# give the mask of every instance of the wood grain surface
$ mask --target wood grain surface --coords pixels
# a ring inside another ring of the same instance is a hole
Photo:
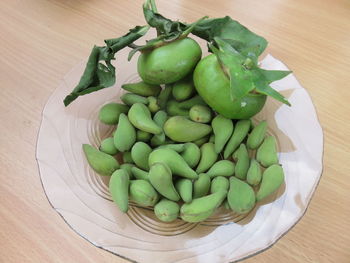
[[[125,260],[93,246],[74,232],[51,207],[44,193],[40,180],[35,155],[36,142],[43,106],[64,75],[76,64],[87,57],[93,44],[102,44],[103,39],[119,36],[135,25],[145,23],[141,11],[142,0],[131,1],[125,0],[0,0],[0,11],[0,157],[0,262],[126,262]],[[350,261],[350,149],[349,145],[350,131],[350,2],[346,0],[271,0],[267,1],[249,0],[194,0],[190,1],[176,0],[170,1],[158,0],[158,8],[165,16],[190,22],[204,15],[215,17],[229,15],[269,40],[269,52],[289,66],[312,97],[325,135],[324,166],[323,176],[307,212],[300,222],[273,247],[244,262],[330,262],[345,263]]]

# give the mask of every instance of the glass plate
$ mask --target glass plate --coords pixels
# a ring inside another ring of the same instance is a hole
[[[80,63],[68,73],[49,99],[43,111],[42,120],[37,143],[37,160],[44,189],[52,206],[77,233],[96,246],[102,248],[134,262],[152,263],[159,262],[180,262],[184,263],[205,262],[231,262],[248,257],[264,250],[272,245],[298,222],[305,212],[321,176],[322,169],[323,135],[313,104],[306,90],[300,86],[293,74],[271,85],[288,98],[293,106],[289,107],[269,98],[263,110],[256,116],[255,120],[267,119],[270,131],[278,140],[279,158],[285,172],[285,184],[268,200],[258,203],[254,210],[246,215],[237,215],[222,209],[206,221],[196,224],[187,223],[180,220],[170,223],[159,222],[154,216],[152,211],[132,205],[127,214],[121,213],[111,199],[108,189],[108,177],[97,176],[89,167],[82,151],[82,144],[88,143],[98,147],[102,139],[108,137],[114,128],[101,124],[97,118],[99,109],[103,104],[113,101],[118,102],[123,91],[118,87],[123,83],[137,80],[136,65],[136,58],[127,63],[127,52],[119,52],[116,59],[122,67],[118,66],[116,86],[91,94],[80,97],[65,109],[63,99],[77,84],[84,68],[85,62]],[[288,70],[285,65],[268,54],[260,64],[265,69]]]

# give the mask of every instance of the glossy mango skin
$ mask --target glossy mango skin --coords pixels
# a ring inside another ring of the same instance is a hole
[[[266,101],[266,95],[258,94],[253,94],[251,93],[239,100],[231,100],[229,79],[228,78],[223,71],[215,55],[211,54],[201,60],[197,65],[194,71],[193,77],[196,90],[208,105],[220,114],[227,118],[234,119],[246,119],[250,118],[259,112],[263,107]]]
[[[151,51],[145,52],[140,55],[138,59],[138,64],[137,66],[138,72],[143,81],[150,84],[166,84],[175,82],[183,78],[192,71],[201,57],[202,52],[200,47],[196,41],[190,38],[185,38],[183,39],[177,40],[157,48]]]

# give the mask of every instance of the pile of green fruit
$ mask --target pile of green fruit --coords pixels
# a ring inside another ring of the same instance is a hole
[[[264,120],[255,126],[250,119],[262,109],[268,96],[290,106],[288,100],[270,86],[271,82],[281,79],[288,75],[290,71],[267,70],[260,68],[258,61],[268,42],[228,16],[220,18],[202,18],[191,24],[169,19],[158,13],[154,0],[146,0],[143,11],[147,24],[130,29],[124,36],[105,40],[105,46],[94,46],[89,57],[85,70],[78,84],[64,100],[66,107],[80,96],[113,86],[116,80],[115,68],[112,62],[117,52],[125,48],[131,48],[128,59],[139,53],[137,70],[142,82],[125,84],[121,87],[128,92],[121,96],[122,103],[110,103],[102,107],[99,114],[101,122],[117,126],[113,136],[103,140],[99,150],[85,144],[83,148],[90,166],[100,175],[111,176],[109,187],[113,199],[122,212],[127,212],[130,199],[141,206],[154,207],[155,214],[161,221],[172,221],[179,217],[187,222],[200,222],[211,216],[221,204],[237,213],[248,213],[257,203],[277,190],[284,181],[283,169],[278,163],[275,137],[266,135],[267,124]],[[136,45],[135,41],[145,35],[151,27],[157,31],[157,37],[148,41],[143,45]],[[201,47],[189,34],[200,38],[207,43],[208,50],[211,54],[203,58]],[[116,155],[120,155],[123,161],[118,162]]]
[[[112,137],[103,140],[99,150],[85,144],[83,148],[90,166],[100,175],[111,176],[109,187],[111,195],[121,211],[128,212],[129,199],[141,206],[154,207],[155,214],[160,220],[168,222],[180,218],[188,222],[200,222],[211,216],[217,208],[227,200],[227,207],[237,213],[246,213],[253,209],[257,201],[261,200],[273,193],[284,181],[283,171],[278,161],[275,137],[267,135],[267,124],[264,120],[254,127],[250,119],[234,121],[216,113],[210,109],[196,92],[190,77],[164,87],[143,82],[122,85],[122,88],[130,92],[121,96],[122,103],[108,103],[101,108],[99,114],[100,121],[109,125],[117,125]],[[117,155],[121,156],[123,164],[118,163]]]

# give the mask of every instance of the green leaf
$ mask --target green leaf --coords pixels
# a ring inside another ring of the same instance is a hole
[[[241,99],[254,89],[254,85],[252,77],[252,72],[244,67],[243,64],[246,58],[240,54],[231,46],[226,42],[219,38],[215,38],[215,41],[218,45],[220,49],[215,48],[213,45],[209,45],[211,49],[217,57],[226,74],[228,75],[230,81],[231,95],[231,100],[237,99]]]
[[[270,96],[279,101],[289,106],[291,106],[291,105],[287,99],[282,95],[267,84],[266,83],[262,83],[258,84],[257,82],[256,90],[260,93]]]
[[[257,67],[252,70],[256,91],[263,94],[270,96],[279,101],[289,106],[291,106],[291,105],[287,99],[277,91],[272,88],[269,84],[274,81],[277,80],[281,79],[287,75],[290,74],[290,71],[267,70],[265,70]]]
[[[156,38],[146,41],[146,44],[141,46],[137,46],[129,52],[128,57],[128,61],[130,61],[136,52],[140,51],[151,50],[166,44],[166,41],[164,40],[165,36],[163,35],[161,35]]]
[[[83,95],[111,86],[115,83],[115,70],[113,65],[108,62],[106,66],[100,63],[99,62],[101,54],[105,51],[104,47],[100,47],[94,46],[90,55],[83,74],[78,84],[68,96],[63,100],[66,107],[79,96]]]
[[[128,33],[121,37],[112,39],[105,40],[106,46],[101,47],[95,46],[93,48],[88,59],[83,75],[82,75],[78,84],[73,90],[64,100],[64,105],[67,106],[77,98],[77,97],[112,86],[116,82],[115,73],[115,69],[111,62],[114,58],[116,52],[129,45],[139,38],[146,34],[149,29],[149,26],[137,26],[128,32]]]
[[[132,29],[131,28],[127,34],[123,36],[118,38],[104,40],[108,48],[113,54],[132,43],[147,33],[150,27],[148,26],[137,26]]]
[[[215,37],[219,37],[227,42],[236,50],[240,53],[245,56],[252,56],[253,53],[256,58],[265,50],[267,45],[267,41],[262,37],[252,32],[244,26],[239,23],[228,16],[214,19],[209,19],[202,21],[196,26],[192,32],[195,35],[208,41],[208,42],[212,42]]]
[[[173,21],[165,17],[158,13],[154,1],[146,1],[144,5],[143,6],[143,10],[145,19],[148,25],[154,28],[156,28],[158,35],[164,35],[168,38],[169,37],[173,39],[174,39],[174,36],[179,36],[187,27],[186,25],[182,23],[177,21]]]
[[[269,83],[273,82],[274,81],[279,80],[285,77],[291,73],[293,71],[288,71],[272,70],[268,70],[260,69],[260,74],[262,74],[263,75],[265,80]]]

